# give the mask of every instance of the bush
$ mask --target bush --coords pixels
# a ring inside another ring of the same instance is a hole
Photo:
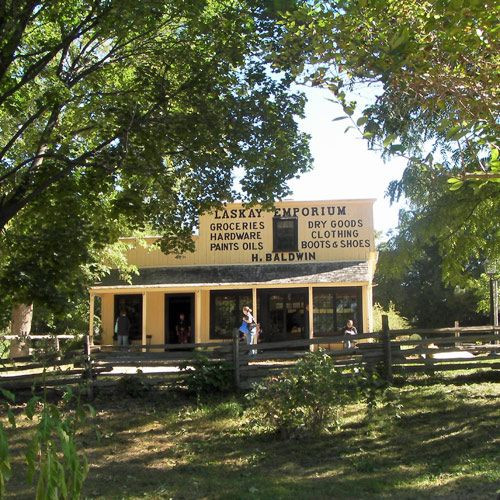
[[[256,385],[247,397],[251,405],[249,412],[250,418],[255,427],[278,433],[284,438],[288,437],[299,431],[307,433],[317,433],[332,424],[339,428],[341,423],[341,411],[346,405],[361,400],[372,401],[377,391],[374,381],[378,379],[374,373],[368,373],[361,369],[341,369],[335,366],[334,359],[323,351],[309,353],[287,372],[267,379]]]
[[[179,366],[180,370],[186,374],[184,382],[187,387],[189,392],[194,393],[199,397],[203,394],[223,393],[231,390],[233,386],[232,373],[232,368],[229,363],[211,360],[205,355],[201,354],[197,354],[193,360],[184,363]]]
[[[125,394],[133,398],[139,398],[144,397],[148,394],[150,390],[150,386],[148,382],[139,374],[129,374],[125,375],[119,379],[117,386],[118,390],[121,394]]]
[[[374,326],[373,329],[376,332],[382,331],[382,315],[384,314],[388,315],[389,327],[394,330],[398,330],[409,329],[411,326],[408,320],[404,317],[395,309],[395,305],[391,302],[390,302],[387,310],[384,310],[382,306],[377,303],[374,304],[373,309]]]

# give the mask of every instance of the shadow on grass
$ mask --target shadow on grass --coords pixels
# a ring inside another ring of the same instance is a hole
[[[500,370],[494,369],[483,369],[471,373],[453,374],[447,376],[445,372],[437,372],[433,375],[420,374],[419,376],[409,376],[395,375],[394,380],[394,385],[397,387],[403,387],[410,383],[415,386],[432,386],[437,384],[448,385],[465,385],[475,383],[500,383]]]
[[[498,421],[498,412],[493,400],[482,396],[479,390],[465,393],[445,387],[403,392],[401,396],[403,411],[399,418],[378,411],[374,424],[368,425],[360,418],[350,421],[342,431],[298,440],[281,441],[272,435],[252,435],[240,413],[241,401],[233,397],[210,401],[200,406],[181,394],[151,395],[142,401],[102,394],[95,404],[98,414],[96,423],[102,436],[99,441],[90,429],[82,435],[91,467],[85,487],[85,496],[91,498],[294,498],[366,498],[383,497],[412,498],[482,498],[494,496],[498,476],[493,473],[495,456],[494,439]],[[14,498],[33,498],[33,492],[20,485]],[[15,491],[16,480],[8,489]]]

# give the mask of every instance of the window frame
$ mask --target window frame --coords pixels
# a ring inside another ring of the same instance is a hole
[[[286,216],[273,216],[273,252],[298,252],[298,217]],[[282,221],[293,221],[293,236],[294,238],[292,243],[291,248],[279,248],[279,242],[280,238],[278,236],[278,224]]]
[[[250,299],[248,306],[252,307],[252,289],[232,289],[228,290],[210,290],[210,319],[209,340],[230,340],[232,337],[215,336],[215,299],[219,296],[229,296],[237,298],[239,296],[247,295]],[[243,315],[242,310],[237,310],[239,320],[235,321],[234,328],[237,329],[240,327]]]
[[[347,295],[351,295],[356,297],[356,305],[357,309],[356,314],[357,317],[352,318],[355,322],[358,333],[363,333],[364,329],[363,320],[363,301],[362,286],[353,286],[349,287],[313,287],[313,324],[315,315],[314,311],[315,307],[315,297],[325,294],[331,294],[332,301],[331,305],[333,312],[332,322],[333,326],[332,331],[325,334],[319,334],[314,327],[314,336],[319,338],[326,336],[336,335],[340,334],[341,330],[345,325],[341,321],[339,324],[339,319],[337,309],[340,298]]]

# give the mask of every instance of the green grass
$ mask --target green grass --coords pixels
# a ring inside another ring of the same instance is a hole
[[[134,499],[143,498],[297,499],[346,498],[493,498],[500,487],[498,444],[500,380],[491,371],[455,379],[448,374],[444,378],[414,377],[393,390],[394,400],[389,407],[377,409],[373,422],[363,420],[363,406],[354,404],[346,409],[342,430],[332,429],[320,436],[283,441],[271,435],[254,434],[245,418],[244,399],[235,397],[217,398],[199,404],[174,391],[150,394],[146,399],[130,399],[115,393],[101,393],[94,404],[97,411],[96,428],[87,430],[79,437],[92,465],[85,487],[86,498]],[[25,485],[19,456],[8,489],[11,498],[33,498],[33,492]],[[29,427],[27,422],[21,422],[20,429],[12,435],[13,453],[19,454]]]

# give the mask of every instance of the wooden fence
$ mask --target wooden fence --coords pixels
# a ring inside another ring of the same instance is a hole
[[[431,373],[449,370],[500,369],[499,327],[486,326],[476,327],[461,327],[456,324],[451,328],[399,330],[390,330],[387,319],[384,315],[382,332],[349,336],[349,346],[342,335],[276,342],[264,342],[254,345],[248,345],[240,341],[237,335],[229,342],[217,342],[185,344],[133,345],[122,347],[107,345],[93,346],[86,340],[83,350],[61,353],[58,341],[53,344],[59,346],[51,352],[14,360],[4,360],[0,369],[0,386],[18,388],[36,385],[66,385],[70,383],[85,382],[90,398],[95,384],[130,373],[141,373],[146,377],[162,382],[177,380],[185,375],[179,369],[179,365],[188,364],[201,353],[213,361],[225,361],[234,378],[236,388],[248,388],[254,382],[266,376],[283,372],[291,367],[308,352],[322,348],[332,356],[337,366],[344,367],[367,365],[379,365],[389,382],[397,374],[422,372]]]

